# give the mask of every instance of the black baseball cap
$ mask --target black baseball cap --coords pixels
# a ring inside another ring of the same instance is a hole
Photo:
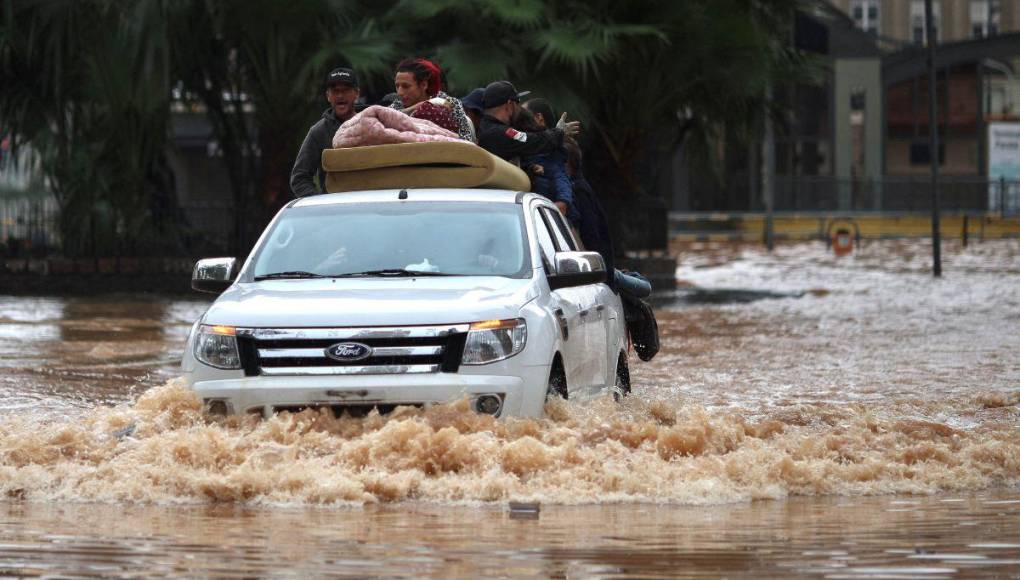
[[[530,91],[518,92],[514,85],[508,81],[496,81],[485,86],[483,97],[483,105],[485,109],[501,106],[508,101],[520,102],[520,99],[530,94]]]
[[[330,72],[327,76],[325,82],[325,86],[328,87],[335,83],[344,83],[349,85],[354,88],[358,88],[359,87],[357,75],[352,69],[342,67],[338,67]]]

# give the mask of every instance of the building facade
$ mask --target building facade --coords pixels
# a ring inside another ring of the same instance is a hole
[[[983,38],[1006,32],[1020,31],[1020,3],[1015,0],[932,0],[937,42],[953,42]],[[923,44],[926,38],[924,22],[925,0],[832,0],[833,5],[851,17],[858,27],[880,38],[907,43]]]
[[[932,153],[929,149],[928,78],[924,0],[816,0],[803,4],[797,16],[791,41],[798,50],[810,53],[822,64],[822,82],[812,84],[774,87],[773,95],[784,113],[761,143],[752,144],[746,152],[726,150],[726,179],[721,187],[697,175],[697,167],[678,165],[671,182],[671,208],[675,211],[761,211],[768,195],[777,209],[794,211],[919,210],[929,203],[928,178]],[[946,183],[942,193],[945,207],[965,211],[995,208],[989,189],[999,187],[990,169],[1000,148],[989,139],[1007,123],[1020,123],[1020,0],[932,0],[938,46],[936,92],[940,171]],[[1020,181],[1008,187],[1020,189]]]
[[[1014,35],[1020,31],[1020,0],[933,0],[934,27],[940,55],[937,91],[941,145],[938,153],[944,174],[979,178],[987,174],[987,127],[991,122],[1020,120],[1020,85],[1015,71],[1020,70],[1020,47],[1013,49],[1009,46],[1019,42]],[[928,130],[928,85],[926,73],[918,70],[926,41],[925,0],[833,0],[832,4],[847,15],[859,29],[873,36],[886,53],[883,62],[885,128],[883,174],[896,176],[925,174],[929,171]]]

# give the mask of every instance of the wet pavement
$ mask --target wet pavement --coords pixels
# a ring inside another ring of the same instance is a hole
[[[849,259],[834,259],[821,244],[785,244],[770,256],[754,246],[703,244],[683,247],[679,291],[656,298],[664,349],[652,363],[631,362],[635,393],[619,406],[606,399],[589,406],[556,403],[545,420],[494,422],[463,412],[463,404],[356,419],[302,414],[263,421],[211,419],[174,380],[184,338],[209,301],[136,295],[60,298],[0,297],[0,494],[0,573],[7,575],[494,575],[597,576],[1020,577],[1020,321],[1020,241],[946,246],[946,277],[936,281],[928,277],[924,242],[871,242]],[[540,505],[539,514],[512,513],[509,501]]]

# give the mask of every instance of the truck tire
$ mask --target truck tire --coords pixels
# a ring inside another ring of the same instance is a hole
[[[618,365],[616,371],[616,378],[613,390],[614,399],[618,402],[631,393],[631,386],[629,368],[627,361],[626,354],[622,351],[619,356]]]
[[[568,400],[568,392],[565,371],[559,355],[556,355],[551,368],[549,377],[547,395],[547,400],[551,398],[558,397]]]

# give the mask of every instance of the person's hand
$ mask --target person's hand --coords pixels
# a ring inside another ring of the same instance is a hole
[[[558,202],[554,202],[554,204],[559,210],[562,215],[566,216],[567,212],[567,207],[568,207],[566,203],[561,201],[556,201]]]
[[[544,168],[542,165],[538,164],[534,164],[530,166],[530,170],[532,174],[539,175],[544,175]]]
[[[410,115],[425,103],[427,101],[421,101],[411,106],[403,109],[402,108],[402,112],[408,115]]]
[[[580,133],[581,126],[579,121],[567,121],[567,113],[564,112],[557,123],[556,128],[564,131],[567,136],[573,137]]]

